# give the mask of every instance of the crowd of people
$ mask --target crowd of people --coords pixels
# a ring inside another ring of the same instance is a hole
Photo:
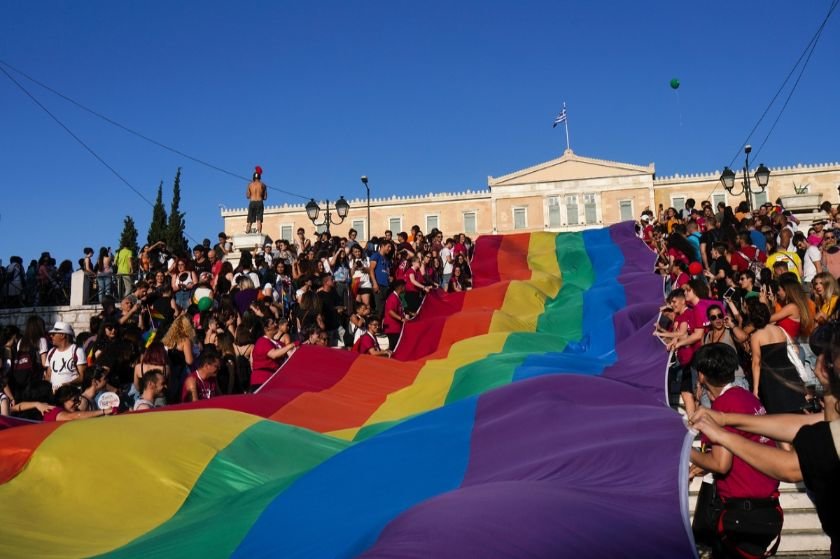
[[[354,229],[345,238],[322,232],[309,239],[301,227],[293,240],[279,239],[240,253],[236,267],[232,263],[231,245],[223,232],[214,247],[208,240],[194,247],[190,254],[176,254],[160,243],[144,246],[138,255],[123,262],[123,248],[114,256],[104,247],[95,263],[93,249],[86,248],[79,265],[96,281],[101,308],[84,332],[75,332],[72,325],[62,322],[47,325],[37,314],[29,317],[23,330],[11,325],[0,328],[1,367],[0,413],[38,420],[71,420],[211,398],[218,395],[252,393],[268,380],[300,345],[312,344],[388,358],[396,347],[404,323],[414,316],[426,294],[433,290],[460,291],[471,289],[472,241],[464,234],[447,238],[437,228],[426,235],[415,225],[410,232],[386,233],[361,244]]]
[[[839,207],[824,202],[807,229],[777,201],[753,209],[745,202],[734,208],[688,200],[685,209],[644,210],[637,228],[640,236],[657,254],[656,270],[663,278],[666,296],[654,333],[670,353],[669,386],[672,405],[684,408],[690,425],[699,431],[701,447],[692,450],[690,477],[712,475],[711,496],[695,510],[695,528],[711,517],[708,541],[714,557],[764,557],[777,551],[784,516],[779,501],[779,481],[805,482],[824,529],[834,542],[839,542],[840,412],[836,398],[840,395],[840,286]],[[832,543],[832,556],[840,555],[840,549]]]

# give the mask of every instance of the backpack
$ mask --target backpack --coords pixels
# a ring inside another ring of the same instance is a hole
[[[742,258],[748,262],[748,269],[754,273],[756,278],[760,277],[761,272],[765,267],[764,263],[763,263],[757,259],[752,259],[745,254],[745,253],[741,251],[736,251]],[[756,249],[756,258],[760,252],[757,247],[752,247]]]

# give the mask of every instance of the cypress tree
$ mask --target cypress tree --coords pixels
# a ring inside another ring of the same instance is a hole
[[[167,219],[167,214],[162,201],[162,186],[163,182],[161,181],[159,186],[155,203],[153,207],[152,217],[147,237],[147,242],[150,245],[162,240],[166,241]]]
[[[189,254],[189,244],[184,234],[185,228],[185,213],[180,211],[179,207],[180,203],[180,184],[181,168],[178,167],[173,187],[173,194],[168,223],[166,230],[165,239],[169,247],[177,254]]]
[[[120,237],[119,248],[128,247],[132,252],[132,254],[138,254],[138,242],[137,244],[138,233],[133,218],[127,215],[124,220],[124,227]]]

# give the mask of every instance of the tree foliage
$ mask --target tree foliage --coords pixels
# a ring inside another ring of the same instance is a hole
[[[173,194],[166,231],[164,238],[168,247],[176,253],[189,253],[189,244],[184,234],[185,230],[185,213],[180,211],[180,185],[181,169],[179,166],[174,180],[173,189]]]
[[[162,240],[166,240],[167,224],[167,213],[162,201],[162,188],[163,182],[161,181],[159,186],[155,203],[153,207],[152,218],[147,237],[147,241],[150,245]]]
[[[131,216],[126,216],[124,220],[124,226],[120,237],[119,248],[128,247],[135,256],[138,252],[138,232],[136,228],[134,220]]]

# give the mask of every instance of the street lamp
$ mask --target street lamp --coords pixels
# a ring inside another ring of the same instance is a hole
[[[322,226],[326,226],[326,232],[330,233],[330,225],[338,225],[342,223],[348,214],[350,206],[342,195],[334,205],[335,211],[339,218],[338,222],[332,222],[332,213],[330,210],[330,201],[326,199],[326,208],[323,219],[320,223],[316,222],[321,209],[317,202],[313,198],[308,202],[305,207],[308,217],[316,227]]]
[[[743,177],[741,190],[734,192],[735,186],[736,173],[726,166],[721,175],[720,180],[724,187],[731,195],[738,196],[745,193],[748,206],[750,211],[752,211],[752,187],[749,172],[749,155],[752,149],[750,145],[745,145],[744,150],[746,157],[745,163],[742,171]],[[760,193],[764,191],[769,182],[770,171],[762,162],[754,173],[754,177],[758,186],[756,193]]]
[[[370,221],[370,190],[368,184],[368,176],[362,176],[361,181],[364,185],[366,189],[367,195],[367,228],[366,235],[367,239],[365,240],[370,240],[371,236],[370,235],[371,222]]]

